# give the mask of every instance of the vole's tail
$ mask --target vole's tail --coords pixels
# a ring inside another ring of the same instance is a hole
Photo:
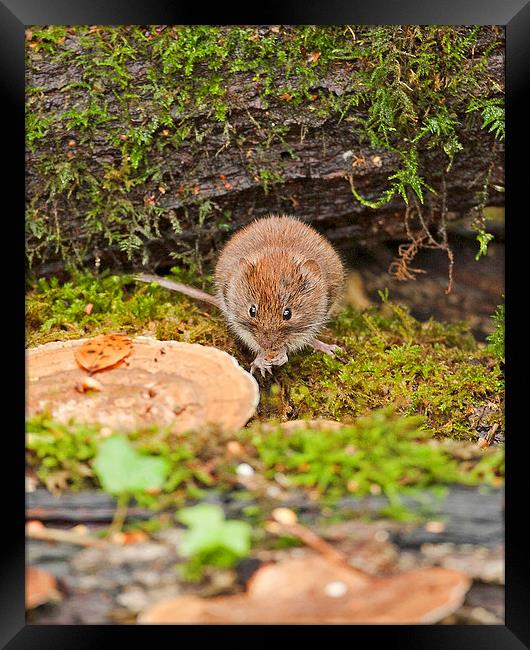
[[[218,307],[218,303],[215,297],[199,289],[187,285],[162,278],[158,276],[146,274],[140,274],[133,276],[135,280],[148,283],[155,283],[170,290],[179,292],[195,299],[212,304]]]

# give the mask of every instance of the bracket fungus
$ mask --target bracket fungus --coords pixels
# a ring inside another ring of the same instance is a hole
[[[454,612],[462,603],[470,584],[470,579],[462,573],[437,567],[423,568],[388,577],[373,577],[314,554],[261,567],[252,577],[245,594],[212,598],[202,598],[195,596],[183,596],[151,605],[140,614],[138,622],[146,624],[160,623],[255,624],[346,623],[369,624],[433,624]]]
[[[138,337],[132,340],[132,349],[128,356],[112,367],[98,372],[99,390],[79,390],[88,375],[76,362],[80,348],[87,343],[87,339],[48,343],[27,351],[27,393],[26,408],[28,417],[47,411],[55,421],[66,422],[71,419],[84,423],[100,424],[115,430],[124,432],[156,426],[169,426],[178,433],[214,426],[224,431],[239,430],[254,415],[259,399],[259,389],[256,381],[232,356],[216,348],[172,341],[161,341],[148,337]]]

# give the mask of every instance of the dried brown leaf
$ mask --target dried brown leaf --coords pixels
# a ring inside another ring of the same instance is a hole
[[[26,583],[25,600],[25,605],[26,609],[31,609],[43,604],[60,598],[55,577],[49,573],[38,567],[32,566],[27,566],[25,576]]]
[[[113,367],[120,362],[131,353],[133,345],[131,339],[125,335],[115,334],[97,336],[78,348],[74,352],[76,360],[80,366],[92,373]]]

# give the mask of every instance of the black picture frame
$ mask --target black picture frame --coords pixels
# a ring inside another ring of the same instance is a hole
[[[24,228],[15,188],[21,185],[23,150],[22,139],[24,108],[24,28],[31,24],[253,24],[268,22],[278,24],[383,24],[504,25],[506,30],[506,93],[507,135],[506,150],[507,206],[512,220],[517,212],[518,228],[524,220],[523,206],[528,182],[527,93],[530,68],[530,0],[440,0],[434,4],[415,0],[349,0],[269,3],[250,12],[223,5],[211,7],[156,0],[145,3],[138,0],[121,0],[105,3],[70,0],[0,0],[0,82],[6,117],[4,121],[4,157],[10,157],[4,189],[16,200],[5,225]],[[507,650],[530,647],[530,606],[528,538],[526,532],[526,467],[528,456],[522,448],[527,436],[523,423],[515,427],[517,405],[524,404],[524,383],[516,379],[512,326],[518,319],[511,311],[519,301],[527,303],[525,292],[510,291],[510,267],[507,263],[506,275],[507,341],[506,349],[507,367],[506,519],[506,625],[472,626],[258,626],[184,626],[99,626],[25,626],[24,597],[24,496],[22,461],[24,457],[23,437],[16,425],[11,440],[12,449],[4,453],[15,473],[3,500],[3,520],[9,521],[10,535],[3,534],[7,546],[1,556],[2,569],[0,619],[0,643],[6,648],[92,648],[123,642],[130,634],[136,643],[159,641],[163,635],[173,644],[189,634],[197,644],[218,643],[223,634],[229,642],[269,645],[274,639],[292,645],[314,636],[316,640],[387,642],[391,648],[419,649],[456,648],[491,648]],[[509,224],[505,234],[514,250],[508,258],[525,260],[525,248],[517,252],[517,243],[525,247],[524,235],[514,242]],[[23,294],[16,282],[11,282],[13,305]],[[519,266],[524,275],[524,262]]]

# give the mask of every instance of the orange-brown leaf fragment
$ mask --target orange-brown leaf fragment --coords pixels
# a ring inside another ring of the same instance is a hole
[[[128,336],[117,334],[101,335],[88,341],[74,352],[77,363],[83,368],[92,373],[112,367],[121,361],[131,353],[132,349],[132,341]]]
[[[25,579],[26,583],[25,602],[26,609],[31,609],[48,602],[52,600],[57,600],[59,596],[55,577],[42,569],[32,566],[26,567]]]

